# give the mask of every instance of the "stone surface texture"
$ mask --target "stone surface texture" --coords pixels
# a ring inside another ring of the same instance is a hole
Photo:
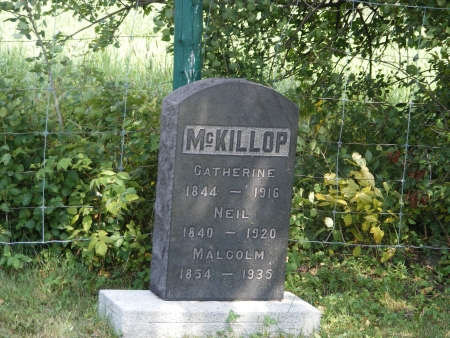
[[[240,79],[206,79],[181,87],[164,99],[161,118],[159,160],[151,268],[150,290],[163,299],[170,300],[281,300],[284,292],[285,264],[292,193],[292,187],[299,113],[297,106],[270,88]]]
[[[117,334],[124,338],[146,338],[150,337],[169,338],[217,337],[219,332],[227,332],[227,337],[248,337],[252,334],[263,333],[271,337],[277,337],[281,334],[298,336],[303,334],[306,338],[319,330],[321,312],[289,292],[285,292],[283,301],[244,301],[230,302],[208,301],[163,301],[150,291],[118,290],[101,290],[99,296],[99,313],[103,318],[107,318]],[[238,317],[230,323],[226,323],[230,316],[230,311],[234,312]]]

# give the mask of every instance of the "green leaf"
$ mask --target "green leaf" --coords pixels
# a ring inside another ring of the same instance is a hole
[[[16,256],[9,256],[7,262],[7,266],[11,266],[16,258],[14,257]]]
[[[21,7],[26,5],[27,3],[27,1],[18,1],[15,5],[15,9],[20,9]]]
[[[127,194],[126,197],[127,202],[129,202],[139,199],[139,196],[136,194]]]
[[[1,163],[2,161],[5,166],[9,163],[11,159],[11,155],[8,153],[7,153],[3,155],[1,160],[0,161]]]
[[[35,222],[32,218],[31,220],[28,220],[25,225],[26,228],[30,229],[34,229],[35,227]]]
[[[115,243],[115,247],[117,248],[121,247],[124,241],[124,238],[119,238]]]
[[[366,150],[365,157],[366,161],[369,162],[370,162],[373,156],[371,152],[368,150]]]
[[[9,245],[8,245],[4,247],[3,252],[3,256],[8,257],[12,256],[11,255],[11,250]]]
[[[230,310],[228,318],[226,319],[226,323],[230,323],[236,320],[240,317],[241,317],[240,315],[236,313],[232,310]]]
[[[85,232],[87,232],[89,231],[91,227],[92,221],[91,217],[88,215],[87,215],[83,217],[82,222],[83,228]]]
[[[72,206],[72,207],[67,208],[67,213],[70,215],[75,215],[77,212],[77,208]]]
[[[97,235],[96,237],[96,233],[94,237],[94,235],[90,238],[92,238],[90,242],[89,241],[88,250],[90,251],[95,248],[95,247],[99,241]]]
[[[56,54],[54,53],[59,53],[63,50],[62,46],[58,45],[53,45],[51,49],[50,48],[51,52],[51,53]]]
[[[413,65],[408,65],[406,68],[407,73],[414,75],[416,75],[418,72],[418,70],[417,66],[412,64]]]
[[[18,27],[23,30],[28,30],[29,28],[28,24],[26,22],[22,22],[22,21],[18,23]]]
[[[58,171],[62,169],[65,170],[67,170],[68,167],[71,163],[71,159],[69,158],[62,158],[57,164],[57,169]]]
[[[117,175],[117,177],[123,180],[128,180],[129,178],[129,174],[126,172],[119,172]]]
[[[12,266],[17,269],[19,269],[23,267],[23,263],[19,258],[15,257],[14,257],[12,262]]]
[[[25,206],[29,205],[32,199],[33,195],[31,193],[27,192],[23,194],[22,205]]]
[[[106,207],[107,211],[114,215],[115,215],[120,212],[121,206],[122,206],[120,202],[116,200],[110,200],[106,203]]]
[[[96,253],[101,256],[105,256],[108,249],[106,243],[101,241],[100,241],[96,244],[95,249]]]
[[[360,246],[356,246],[353,250],[353,256],[355,257],[359,257],[361,254],[361,248]]]
[[[99,241],[102,242],[107,243],[111,243],[115,241],[110,237],[109,237],[106,235],[100,235],[99,237]]]
[[[117,174],[114,171],[110,170],[105,170],[101,172],[101,175],[108,176],[114,176]]]
[[[71,219],[70,221],[70,225],[72,225],[76,223],[79,218],[80,215],[79,214],[75,214]]]
[[[84,101],[88,101],[90,100],[94,97],[95,93],[92,89],[88,89],[87,91],[82,94],[82,100]]]
[[[171,8],[167,8],[164,13],[167,19],[171,19],[173,16],[173,9]]]
[[[27,256],[22,254],[18,254],[17,257],[18,258],[22,260],[24,262],[28,262],[26,263],[32,262],[32,259],[31,258]]]

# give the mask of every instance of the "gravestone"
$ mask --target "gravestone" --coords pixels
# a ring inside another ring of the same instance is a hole
[[[219,332],[233,332],[234,336],[249,337],[261,332],[266,336],[312,336],[320,327],[321,312],[289,292],[283,292],[291,199],[291,194],[297,133],[298,111],[296,106],[273,90],[244,80],[228,79],[209,79],[192,83],[176,90],[164,100],[161,122],[160,154],[158,174],[150,290],[101,290],[99,294],[99,312],[102,317],[107,318],[117,334],[124,338],[169,337],[173,338],[217,336]],[[233,313],[233,321],[228,320]]]
[[[160,148],[150,284],[150,290],[164,300],[190,300],[213,301],[249,300],[283,300],[285,269],[299,110],[294,104],[270,88],[240,79],[207,79],[179,88],[164,99],[161,120]]]

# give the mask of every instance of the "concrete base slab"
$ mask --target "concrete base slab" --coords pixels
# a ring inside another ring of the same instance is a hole
[[[99,294],[99,313],[103,318],[107,318],[117,334],[124,338],[165,337],[169,338],[188,337],[217,337],[222,333],[229,337],[247,337],[251,335],[260,333],[272,337],[277,337],[282,335],[305,336],[310,336],[319,330],[321,312],[291,293],[285,292],[283,301],[233,301],[229,302],[209,301],[164,301],[149,291],[141,290],[101,290]]]

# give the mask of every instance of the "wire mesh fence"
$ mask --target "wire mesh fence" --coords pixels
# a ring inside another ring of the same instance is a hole
[[[161,98],[170,92],[171,84],[171,56],[157,44],[161,36],[149,33],[148,22],[140,20],[136,11],[129,16],[130,22],[115,39],[122,45],[118,50],[111,49],[93,59],[86,57],[89,46],[79,47],[83,41],[92,42],[93,36],[70,37],[64,50],[58,50],[58,27],[66,23],[56,11],[46,29],[52,38],[11,39],[12,32],[2,28],[0,44],[2,79],[0,84],[2,125],[0,135],[2,139],[1,156],[0,244],[4,246],[63,244],[97,241],[102,231],[113,235],[116,242],[128,236],[151,235],[151,206],[154,202],[158,141],[158,120]],[[417,95],[423,88],[406,69],[421,69],[433,79],[433,74],[425,68],[433,58],[422,50],[420,36],[412,48],[376,52],[364,57],[352,53],[352,40],[343,48],[338,46],[344,62],[335,62],[342,86],[336,87],[336,83],[316,83],[320,87],[339,88],[324,96],[317,96],[307,91],[298,91],[298,78],[281,80],[281,44],[290,38],[287,28],[297,14],[298,0],[283,25],[274,45],[275,63],[268,84],[300,105],[301,113],[291,219],[290,244],[305,248],[313,246],[363,248],[399,248],[449,250],[450,207],[444,200],[450,170],[445,142],[429,143],[432,138],[422,137],[426,129],[439,134],[443,129],[436,128],[419,113],[423,110],[441,109],[439,101],[426,102]],[[376,68],[379,74],[392,69],[397,72],[398,85],[390,88],[373,88],[385,91],[377,99],[358,96],[354,75],[368,73],[370,68]],[[390,7],[395,5],[354,0],[347,2],[346,12],[350,12],[349,31],[353,30],[353,21],[358,13],[354,6],[361,4]],[[421,13],[420,32],[426,27],[430,13],[450,10],[434,6],[409,6]],[[216,20],[208,9],[205,13],[206,28]],[[144,233],[138,233],[130,224],[143,223]],[[48,60],[37,59],[40,54],[45,54]],[[133,201],[139,201],[139,207],[132,208]],[[209,38],[209,30],[205,29],[205,39]],[[115,52],[118,58],[110,60]]]

